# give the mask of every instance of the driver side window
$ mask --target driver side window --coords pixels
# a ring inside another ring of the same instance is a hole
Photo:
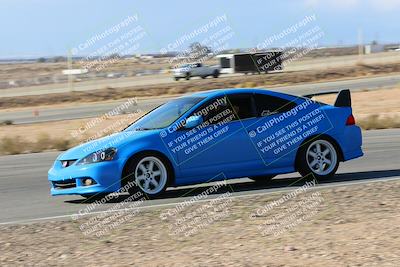
[[[200,115],[203,119],[203,123],[210,124],[216,124],[231,121],[235,119],[234,113],[228,101],[226,96],[215,98],[205,103],[194,111],[192,115]]]
[[[192,115],[202,115],[204,123],[211,124],[225,123],[233,121],[256,117],[256,112],[255,108],[251,94],[233,94],[229,95],[226,95],[222,97],[215,98],[209,101],[208,101],[196,110],[194,111]]]

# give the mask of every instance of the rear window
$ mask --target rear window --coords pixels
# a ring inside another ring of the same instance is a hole
[[[245,119],[255,117],[255,113],[253,108],[252,99],[250,94],[235,94],[227,96],[230,103],[230,105],[234,112],[236,119]]]
[[[260,94],[255,94],[255,99],[257,111],[257,116],[261,117],[279,113],[286,112],[292,109],[296,106],[296,103],[277,97],[268,95]]]

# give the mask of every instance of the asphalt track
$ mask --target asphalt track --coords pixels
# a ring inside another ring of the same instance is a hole
[[[87,205],[80,196],[70,196],[50,197],[49,192],[49,184],[47,180],[47,171],[59,152],[6,156],[0,157],[0,225],[71,218],[71,215],[83,210]],[[351,161],[342,164],[334,178],[324,181],[319,181],[318,187],[327,187],[365,183],[385,182],[400,179],[400,129],[365,131],[363,148],[365,153],[364,157]],[[280,175],[268,185],[257,185],[246,178],[230,180],[228,186],[221,188],[218,193],[210,195],[209,198],[214,198],[227,190],[233,192],[233,197],[238,198],[250,195],[268,194],[293,189],[305,183],[299,180],[298,174]],[[144,202],[141,208],[145,209],[164,206],[172,207],[178,203],[182,202],[207,189],[211,184],[202,184],[202,185],[182,187],[169,189],[164,198]],[[123,195],[97,208],[93,212],[102,212],[114,208],[116,204],[120,203],[128,197]],[[242,199],[247,202],[247,197]]]
[[[29,109],[25,108],[17,111],[0,111],[0,122],[6,120],[12,120],[14,124],[34,123],[41,122],[73,119],[93,117],[99,116],[111,110],[125,102],[126,100],[121,101],[105,102],[100,103],[80,104],[74,103],[67,106],[52,108],[45,108],[39,109],[39,116],[34,116],[32,111],[36,108]],[[400,75],[385,76],[345,80],[319,83],[309,83],[297,85],[278,87],[270,87],[269,89],[276,91],[284,92],[296,95],[302,95],[317,92],[322,92],[333,91],[343,89],[349,89],[353,91],[366,90],[374,90],[383,88],[397,86],[400,82]],[[140,99],[139,97],[137,106],[130,106],[134,110],[139,109],[145,111],[149,110],[161,104],[170,98],[162,98]]]

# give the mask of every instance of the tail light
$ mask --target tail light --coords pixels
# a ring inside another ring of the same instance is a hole
[[[355,119],[353,115],[352,114],[347,118],[346,123],[346,125],[355,125],[356,121],[355,123]]]

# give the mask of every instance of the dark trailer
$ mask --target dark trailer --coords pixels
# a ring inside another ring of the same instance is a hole
[[[221,69],[221,73],[258,73],[281,70],[283,69],[282,63],[283,53],[282,51],[265,51],[267,52],[251,53],[229,54],[217,55],[220,60]]]

